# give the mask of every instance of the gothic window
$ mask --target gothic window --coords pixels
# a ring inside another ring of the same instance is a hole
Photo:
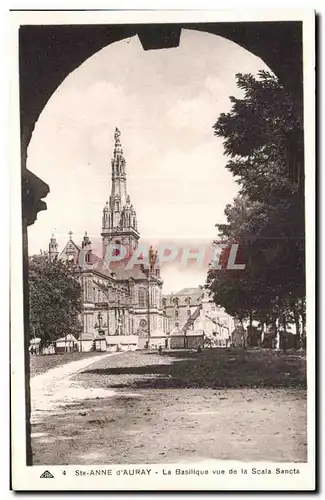
[[[189,309],[188,308],[187,313],[188,317],[192,316],[191,315],[191,310]]]
[[[176,298],[173,298],[173,302],[176,307],[178,307],[179,303],[179,301],[178,297],[174,297]]]
[[[91,253],[89,250],[86,254],[86,259],[85,257],[86,263],[90,264],[91,262]]]
[[[67,258],[68,262],[73,262],[74,259],[74,255],[72,254],[67,254]]]
[[[117,256],[120,255],[120,250],[119,248],[115,248],[113,251],[113,255]],[[115,244],[117,247],[121,245],[121,241],[119,240],[115,240]]]
[[[142,288],[140,288],[138,294],[138,302],[140,307],[145,307],[145,290]]]
[[[116,210],[119,211],[120,211],[120,203],[118,202],[116,202]]]
[[[178,318],[179,316],[179,311],[177,310],[175,310],[175,318]]]
[[[152,305],[155,306],[156,306],[156,290],[154,287],[152,290]]]

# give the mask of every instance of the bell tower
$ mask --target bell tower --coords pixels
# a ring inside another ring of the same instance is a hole
[[[54,234],[52,234],[49,245],[49,257],[51,261],[53,261],[57,259],[59,254],[58,247],[58,246],[55,236],[54,238]]]
[[[103,210],[102,225],[103,260],[105,257],[108,244],[124,245],[127,251],[127,255],[131,255],[133,251],[137,246],[140,235],[137,228],[137,221],[136,212],[130,200],[130,196],[127,194],[126,177],[126,164],[120,139],[121,133],[117,127],[114,134],[114,145],[113,156],[111,162],[111,177],[112,181],[111,194]]]

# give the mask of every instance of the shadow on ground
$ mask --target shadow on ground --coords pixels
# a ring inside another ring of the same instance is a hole
[[[263,387],[284,388],[306,388],[306,365],[305,356],[294,352],[287,354],[279,352],[255,350],[248,351],[225,349],[214,349],[212,350],[205,350],[200,353],[187,351],[165,351],[160,357],[157,353],[147,352],[138,352],[126,353],[119,358],[109,358],[104,361],[104,366],[94,366],[84,371],[83,375],[105,376],[106,386],[121,388],[127,387],[140,388],[234,388],[248,387],[253,388]]]
[[[305,356],[297,353],[285,354],[258,350],[245,352],[221,349],[217,350],[205,350],[200,353],[185,351],[164,352],[162,356],[155,352],[129,352],[96,360],[82,373],[77,373],[67,381],[69,388],[91,395],[94,390],[98,396],[77,401],[63,402],[62,407],[52,409],[33,424],[32,444],[34,465],[100,464],[195,463],[211,460],[294,462],[306,462],[307,456],[306,391],[300,387],[305,385]]]

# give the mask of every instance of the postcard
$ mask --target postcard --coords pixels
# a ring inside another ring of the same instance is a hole
[[[10,34],[11,310],[11,396],[12,490],[22,491],[311,491],[316,489],[315,442],[315,220],[314,11],[291,10],[240,10],[226,11],[11,11]]]

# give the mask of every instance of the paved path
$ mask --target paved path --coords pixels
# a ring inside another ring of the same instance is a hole
[[[159,463],[192,463],[213,460],[292,462],[304,462],[307,458],[306,407],[306,391],[302,389],[237,388],[233,389],[158,387],[137,387],[136,382],[150,379],[152,386],[160,380],[162,363],[173,362],[166,356],[152,356],[145,353],[114,353],[72,362],[52,369],[45,373],[32,378],[32,421],[33,425],[32,442],[34,464],[50,464]],[[97,370],[78,373],[89,367]],[[163,370],[166,378],[171,375]]]
[[[92,388],[86,389],[77,382],[70,379],[71,376],[98,362],[99,361],[111,356],[116,356],[123,353],[108,353],[94,358],[89,357],[81,360],[75,361],[53,368],[42,374],[32,377],[30,382],[31,390],[31,419],[32,425],[44,418],[44,416],[51,414],[63,406],[82,400],[106,397],[114,395],[116,391],[99,388]]]

